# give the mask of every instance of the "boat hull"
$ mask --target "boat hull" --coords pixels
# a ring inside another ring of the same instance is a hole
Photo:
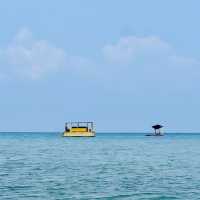
[[[63,135],[65,137],[94,137],[95,136],[95,132],[64,132]]]

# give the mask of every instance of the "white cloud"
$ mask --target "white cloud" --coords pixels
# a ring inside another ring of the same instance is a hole
[[[22,29],[18,32],[17,33],[14,37],[12,42],[17,45],[28,46],[34,43],[34,40],[33,35],[31,31],[25,28]]]
[[[124,37],[119,40],[116,44],[110,44],[106,45],[103,49],[103,53],[107,61],[117,64],[128,64],[135,61],[137,59],[142,57],[142,58],[146,57],[147,58],[157,57],[158,59],[158,56],[167,55],[171,53],[171,48],[169,44],[161,40],[160,38],[156,37],[145,37],[127,36],[129,37]]]
[[[45,40],[36,40],[33,36],[32,32],[24,28],[19,31],[14,37],[10,43],[8,44],[6,48],[0,48],[0,63],[5,67],[1,69],[0,73],[2,77],[6,76],[10,79],[13,77],[18,77],[35,80],[36,79],[42,78],[50,74],[57,72],[67,72],[71,74],[75,74],[81,76],[87,76],[94,72],[92,68],[95,64],[92,60],[84,57],[73,55],[69,55],[64,49],[56,47],[56,46]]]
[[[109,69],[113,76],[111,76],[112,84],[116,86],[122,90],[133,90],[139,88],[142,90],[147,91],[148,89],[153,90],[168,90],[174,88],[181,88],[194,87],[199,79],[200,69],[200,64],[199,60],[191,58],[178,55],[171,45],[166,42],[158,37],[144,37],[128,36],[120,39],[116,43],[112,44],[108,44],[104,46],[103,51],[104,58],[105,62],[108,67],[105,70]]]
[[[44,40],[34,40],[30,31],[26,29],[22,29],[14,38],[12,42],[5,49],[1,50],[1,56],[5,64],[7,64],[10,75],[16,75],[28,78],[36,79],[39,78],[47,73],[59,70],[61,68],[67,63],[67,55],[63,49],[54,46],[48,42]]]
[[[89,59],[84,57],[73,55],[68,55],[64,49],[56,47],[56,46],[45,40],[38,40],[34,38],[32,33],[27,29],[21,29],[14,37],[12,41],[4,48],[0,48],[0,62],[3,67],[0,72],[0,79],[7,77],[11,78],[15,76],[24,78],[33,79],[43,78],[49,74],[53,74],[57,72],[63,72],[73,75],[81,77],[90,77],[90,80],[96,80],[102,87],[117,88],[132,88],[140,86],[154,86],[158,84],[167,84],[179,81],[181,85],[189,76],[196,78],[198,74],[200,64],[198,60],[181,56],[178,55],[170,44],[158,37],[153,36],[143,37],[130,36],[121,38],[115,44],[108,44],[103,47],[103,57],[101,53],[98,59],[94,60],[93,58]]]

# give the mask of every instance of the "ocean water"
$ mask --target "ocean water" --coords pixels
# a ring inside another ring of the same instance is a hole
[[[93,138],[63,138],[60,133],[0,133],[0,200],[60,200],[88,200],[92,199],[103,200],[125,200],[161,200],[182,199],[180,200],[200,199],[200,134],[168,134],[164,137],[145,137],[144,134],[118,133],[97,133],[97,137]]]

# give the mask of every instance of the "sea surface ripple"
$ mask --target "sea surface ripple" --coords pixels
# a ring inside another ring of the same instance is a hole
[[[97,137],[93,138],[62,138],[60,133],[0,133],[0,199],[5,200],[42,200],[46,199],[51,200],[88,200],[92,199],[101,200],[169,200],[177,199],[186,200],[193,200],[200,199],[200,134],[195,134],[191,133],[185,134],[169,134],[164,137],[144,137],[145,134],[117,133],[97,133]]]

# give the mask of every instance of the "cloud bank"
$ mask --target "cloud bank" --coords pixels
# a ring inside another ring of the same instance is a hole
[[[7,72],[11,76],[17,76],[29,78],[33,79],[37,79],[41,77],[47,73],[56,71],[61,69],[66,64],[67,60],[67,55],[63,49],[55,47],[55,46],[44,40],[35,40],[32,35],[30,31],[26,29],[21,29],[7,47],[5,49],[1,49],[1,59],[7,67]]]
[[[33,80],[45,78],[48,75],[56,73],[78,73],[82,75],[87,74],[98,82],[102,82],[109,87],[113,87],[113,85],[124,88],[136,87],[141,85],[145,86],[146,81],[146,87],[152,86],[156,88],[156,84],[183,84],[184,81],[197,80],[198,78],[200,62],[196,59],[179,56],[170,44],[156,36],[139,37],[133,36],[122,37],[119,40],[112,44],[105,44],[101,51],[96,51],[99,55],[99,59],[89,58],[82,57],[78,55],[69,55],[65,49],[60,48],[48,41],[44,40],[38,40],[34,38],[32,33],[27,29],[21,29],[5,48],[0,48],[0,62],[3,67],[1,68],[0,79],[6,76],[13,77],[20,77]]]
[[[119,64],[130,64],[130,63],[135,61],[139,58],[144,59],[145,57],[148,58],[157,58],[160,56],[166,55],[170,54],[172,49],[171,48],[168,43],[164,42],[160,38],[156,37],[145,37],[127,36],[129,37],[124,37],[119,40],[116,44],[110,44],[106,45],[103,49],[103,53],[107,61],[112,63]]]
[[[117,75],[114,81],[113,79],[114,84],[119,82],[118,87],[119,89],[121,87],[130,90],[130,88],[141,88],[144,90],[158,90],[176,88],[185,88],[193,86],[198,82],[199,78],[199,72],[200,62],[196,59],[185,57],[178,55],[172,46],[163,40],[158,37],[153,36],[143,37],[129,36],[120,38],[116,43],[112,44],[108,44],[103,47],[103,53],[105,62],[111,69],[114,73],[112,74],[116,74],[120,75],[121,79]]]

